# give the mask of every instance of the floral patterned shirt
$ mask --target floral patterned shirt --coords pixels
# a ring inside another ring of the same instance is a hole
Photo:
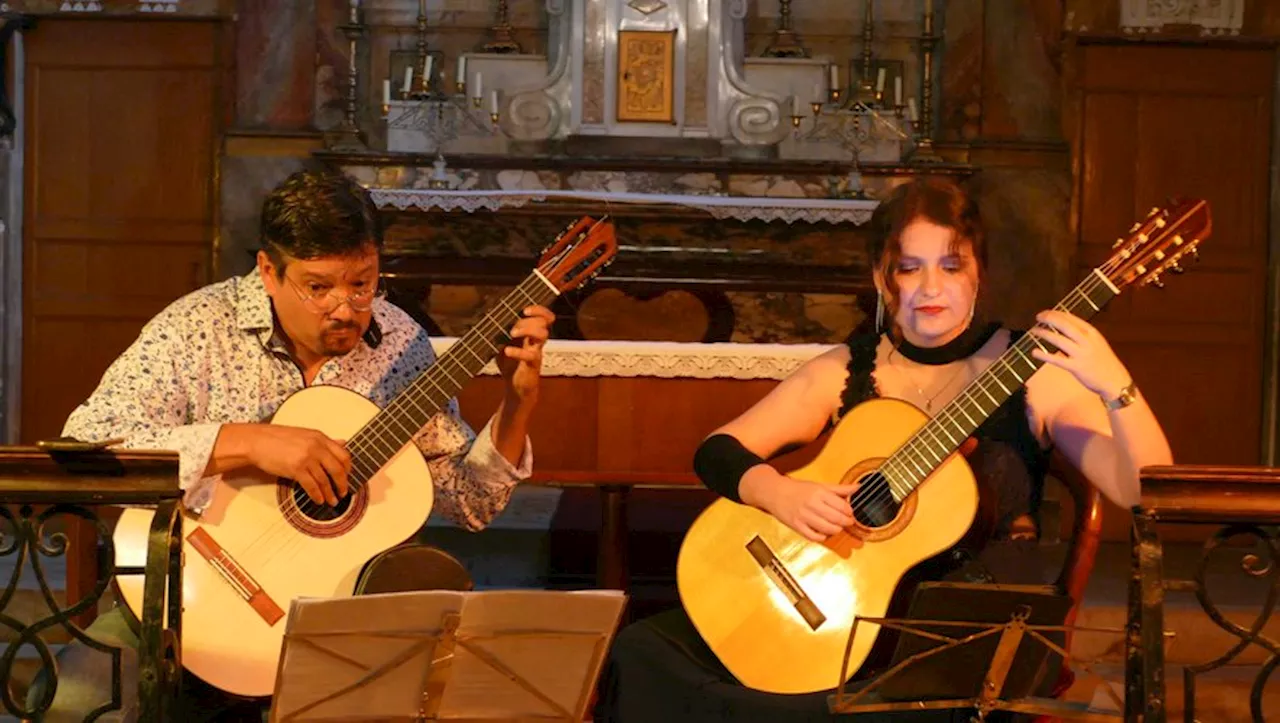
[[[89,442],[123,437],[123,447],[176,450],[179,454],[179,476],[186,506],[198,514],[211,502],[218,476],[203,476],[222,423],[257,423],[270,417],[285,399],[305,386],[302,373],[289,354],[276,327],[268,294],[256,269],[247,275],[206,286],[176,301],[147,323],[137,340],[108,368],[95,392],[70,415],[62,434]],[[454,399],[416,434],[415,441],[427,460],[435,488],[435,509],[457,524],[475,531],[484,527],[505,507],[516,483],[530,476],[533,454],[527,437],[519,466],[514,466],[494,448],[488,423],[478,435],[460,418]],[[373,307],[373,320],[361,343],[347,355],[327,360],[312,383],[342,386],[363,395],[382,407],[434,362],[435,355],[426,332],[401,309],[380,298]]]

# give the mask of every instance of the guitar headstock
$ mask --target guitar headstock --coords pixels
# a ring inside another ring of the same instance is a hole
[[[1163,287],[1161,276],[1166,273],[1182,273],[1182,261],[1188,256],[1198,259],[1198,246],[1211,234],[1212,224],[1209,203],[1200,199],[1177,199],[1165,208],[1153,208],[1145,219],[1135,224],[1127,236],[1119,239],[1112,247],[1117,250],[1099,269],[1118,290],[1133,284]]]
[[[561,293],[585,283],[593,277],[616,256],[617,245],[613,223],[607,215],[598,220],[585,216],[570,224],[543,253],[538,262],[538,272]]]

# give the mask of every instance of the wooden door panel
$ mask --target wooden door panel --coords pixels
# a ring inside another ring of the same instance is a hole
[[[1214,221],[1213,235],[1201,247],[1202,262],[1188,264],[1188,274],[1166,278],[1166,289],[1132,289],[1118,299],[1097,321],[1140,384],[1165,427],[1178,461],[1256,464],[1260,454],[1262,331],[1266,272],[1268,172],[1273,55],[1271,51],[1160,46],[1082,46],[1079,136],[1076,140],[1080,184],[1078,273],[1082,275],[1109,255],[1111,243],[1153,206],[1163,206],[1170,196],[1205,197],[1211,204]]]
[[[1191,261],[1185,274],[1166,277],[1165,288],[1148,287],[1131,287],[1113,302],[1099,321],[1116,325],[1121,338],[1143,338],[1152,334],[1175,336],[1193,344],[1203,334],[1231,332],[1238,341],[1249,337],[1263,311],[1263,299],[1251,269],[1214,269],[1207,264],[1198,265]],[[1238,315],[1228,319],[1223,318],[1223,308],[1238,310]]]
[[[1127,231],[1136,220],[1137,209],[1133,194],[1138,182],[1133,146],[1137,126],[1136,99],[1127,94],[1100,92],[1086,94],[1081,103],[1083,113],[1081,127],[1083,139],[1080,149],[1080,243],[1082,252],[1094,246],[1108,250],[1097,261],[1109,255],[1110,246]]]
[[[49,315],[149,317],[208,278],[209,252],[203,245],[183,244],[151,244],[116,242],[57,241],[47,240],[36,247],[30,263],[30,278],[39,292],[34,295],[31,312],[38,316]],[[102,299],[112,299],[112,304],[102,305]],[[102,269],[111,269],[112,273],[102,273]]]
[[[1250,409],[1257,407],[1260,382],[1257,365],[1240,365],[1240,348],[1221,345],[1192,346],[1179,341],[1167,342],[1152,341],[1123,343],[1127,366],[1142,386],[1149,403],[1166,430],[1179,461],[1230,459],[1256,459],[1258,452],[1258,437],[1239,433],[1240,426],[1234,417],[1222,415],[1217,411],[1226,408]],[[1223,376],[1240,377],[1235,383],[1223,384]],[[1239,368],[1239,373],[1224,374],[1224,370]],[[1176,370],[1176,374],[1169,373],[1170,366]]]
[[[222,73],[217,22],[47,19],[27,36],[27,118],[26,229],[24,241],[24,340],[21,438],[28,441],[59,434],[68,413],[91,392],[109,363],[134,339],[144,322],[178,297],[208,282],[212,254],[214,157],[219,130],[216,110]]]
[[[207,202],[211,184],[210,161],[213,138],[208,136],[213,112],[213,72],[200,75],[187,71],[168,71],[127,68],[102,70],[53,68],[36,71],[30,80],[37,103],[46,117],[58,119],[58,125],[33,131],[34,152],[42,161],[34,192],[39,219],[164,220],[208,223],[211,209]],[[109,129],[94,127],[95,123],[110,123]]]
[[[1269,173],[1274,54],[1271,50],[1122,43],[1076,46],[1078,116],[1070,122],[1077,163],[1077,274],[1083,274],[1110,256],[1112,242],[1154,206],[1163,206],[1170,196],[1207,198],[1215,220],[1212,235],[1201,247],[1201,261],[1188,264],[1187,274],[1166,278],[1166,288],[1127,289],[1096,321],[1129,369],[1166,431],[1178,463],[1258,464],[1261,451],[1262,346],[1266,288]],[[1128,513],[1108,505],[1103,532],[1108,539],[1128,539]],[[1170,536],[1187,538],[1186,530],[1171,529]]]
[[[1269,49],[1215,47],[1201,45],[1181,46],[1152,43],[1148,45],[1125,43],[1106,45],[1080,45],[1081,57],[1077,64],[1081,71],[1080,76],[1088,90],[1096,92],[1113,91],[1132,95],[1173,93],[1188,93],[1216,99],[1231,96],[1252,95],[1265,89],[1273,71],[1274,59]]]

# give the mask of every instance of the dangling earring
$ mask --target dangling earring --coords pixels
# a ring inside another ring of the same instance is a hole
[[[878,336],[882,332],[884,308],[882,293],[878,288],[877,293],[877,298],[875,322],[875,331]]]

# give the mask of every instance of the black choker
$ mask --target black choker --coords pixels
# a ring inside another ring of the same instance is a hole
[[[919,347],[903,339],[896,348],[902,356],[916,363],[930,365],[942,365],[969,357],[981,348],[995,333],[1002,326],[997,322],[992,322],[983,326],[971,325],[956,338],[938,347]]]

